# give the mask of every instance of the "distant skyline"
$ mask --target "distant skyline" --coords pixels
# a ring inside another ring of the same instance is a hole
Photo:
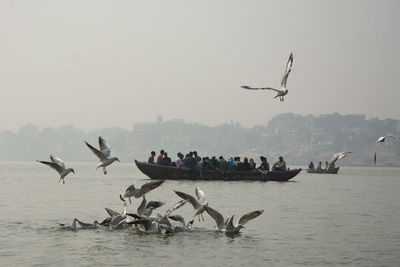
[[[134,122],[155,121],[158,115],[162,115],[164,120],[177,119],[209,125],[215,125],[233,121],[248,127],[265,124],[276,115],[289,112],[304,115],[330,114],[336,112],[343,114],[366,114],[367,118],[400,119],[399,99],[400,69],[397,64],[400,59],[400,34],[398,30],[400,1],[320,1],[316,0],[294,1],[153,1],[149,2],[133,1],[12,1],[0,0],[0,131],[18,129],[29,123],[41,128],[68,125],[87,130],[115,127],[131,129]],[[278,87],[290,52],[294,53],[293,67],[287,83],[289,92],[283,103],[273,98],[275,94],[269,91],[249,91],[241,89],[241,85]]]

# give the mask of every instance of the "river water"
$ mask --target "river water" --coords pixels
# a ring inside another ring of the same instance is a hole
[[[304,170],[289,182],[274,182],[167,181],[160,187],[149,193],[147,199],[165,201],[166,205],[160,208],[161,213],[180,200],[173,189],[193,194],[196,186],[204,190],[210,206],[224,214],[234,213],[236,220],[249,211],[260,209],[265,211],[262,215],[246,224],[240,235],[230,236],[214,231],[214,220],[205,212],[205,222],[195,221],[193,231],[169,236],[138,233],[131,229],[117,231],[101,228],[94,230],[63,231],[58,229],[57,222],[71,224],[74,217],[86,222],[107,218],[105,207],[120,211],[123,207],[118,195],[130,184],[135,183],[140,186],[148,180],[132,163],[115,163],[108,168],[108,175],[103,175],[101,170],[95,170],[96,163],[70,163],[76,173],[67,176],[65,185],[58,183],[58,174],[48,167],[35,162],[0,162],[0,266],[92,266],[96,265],[133,266],[300,266],[400,266],[400,168],[341,167],[338,175],[307,174]],[[175,212],[189,219],[194,213],[193,206],[187,205]],[[135,212],[141,200],[134,199],[127,211]]]

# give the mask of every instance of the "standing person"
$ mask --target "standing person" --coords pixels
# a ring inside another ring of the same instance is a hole
[[[282,156],[280,156],[278,161],[275,163],[274,164],[272,170],[277,171],[286,171],[286,165],[285,161],[284,161]]]
[[[264,171],[268,171],[270,170],[270,166],[268,162],[267,161],[266,157],[262,156],[260,156],[261,163],[259,167],[256,168],[259,170]]]
[[[158,165],[162,165],[163,164],[163,160],[164,150],[160,150],[160,153],[157,157],[157,163]]]
[[[148,163],[152,164],[156,163],[154,161],[156,153],[154,152],[156,151],[151,151],[151,154],[149,158],[148,159]]]

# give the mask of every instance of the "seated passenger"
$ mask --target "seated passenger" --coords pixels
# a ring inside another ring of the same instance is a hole
[[[177,154],[177,159],[176,157],[175,164],[177,168],[178,166],[178,168],[183,166],[184,165],[183,158],[183,154],[179,152]]]
[[[202,159],[199,155],[198,157],[197,151],[193,151],[193,156],[195,159],[196,163],[202,160]]]
[[[232,157],[230,157],[227,162],[227,170],[231,171],[232,170],[233,170],[235,166],[234,161]]]
[[[264,171],[268,171],[270,170],[270,166],[268,162],[267,161],[266,157],[262,156],[260,156],[261,163],[259,167],[256,168],[259,170]]]
[[[256,168],[256,164],[253,158],[250,158],[249,162],[250,168],[250,170],[254,170]]]
[[[248,159],[249,158],[245,157],[242,165],[242,170],[245,171],[249,171],[250,169],[250,165],[248,161]]]
[[[322,170],[322,162],[320,161],[317,166],[317,170]]]
[[[166,153],[165,151],[163,161],[163,165],[170,166],[172,162],[171,163],[171,159],[172,158],[168,157],[167,151]]]
[[[217,168],[222,171],[226,171],[227,169],[227,161],[222,157],[224,156],[220,156],[218,161],[217,164]]]
[[[310,162],[309,166],[308,164],[308,169],[313,170],[315,169],[315,167],[313,163],[314,162]]]
[[[163,164],[163,160],[164,150],[160,150],[160,153],[157,157],[157,164],[162,165]]]
[[[272,170],[275,171],[286,171],[286,165],[285,161],[284,161],[282,156],[280,156],[278,161],[275,163],[274,164]]]
[[[154,158],[155,160],[155,154],[156,154],[154,150],[153,152],[152,150],[151,155],[148,159],[148,163],[153,164],[155,163]]]
[[[193,170],[195,168],[196,164],[195,160],[190,154],[186,154],[184,160],[183,158],[184,164],[184,166]]]
[[[217,168],[218,162],[218,161],[215,156],[213,156],[210,161],[210,162],[214,169]]]
[[[235,164],[235,171],[239,171],[243,170],[243,164],[240,160],[240,157],[236,157],[234,158]]]

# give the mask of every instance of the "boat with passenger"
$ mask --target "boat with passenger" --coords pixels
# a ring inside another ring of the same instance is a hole
[[[212,180],[235,181],[288,181],[301,172],[302,168],[283,171],[263,171],[259,170],[243,171],[237,171],[233,170],[229,171],[222,171],[217,169],[213,170],[206,170],[192,169],[185,167],[168,166],[144,162],[142,162],[135,160],[136,165],[140,171],[152,179],[175,180]]]

